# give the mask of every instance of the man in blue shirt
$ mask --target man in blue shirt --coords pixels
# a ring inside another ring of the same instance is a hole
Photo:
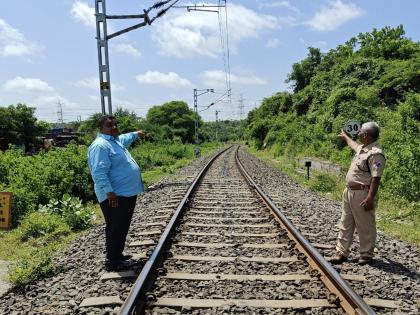
[[[132,132],[120,135],[116,120],[113,116],[103,116],[100,121],[100,131],[88,150],[88,163],[94,183],[95,192],[105,218],[106,226],[105,230],[106,234],[106,261],[105,266],[108,271],[117,271],[123,269],[129,265],[128,261],[132,256],[123,254],[126,238],[136,203],[137,195],[145,190],[141,178],[141,173],[140,168],[128,151],[129,146],[137,139],[145,137],[143,131]]]

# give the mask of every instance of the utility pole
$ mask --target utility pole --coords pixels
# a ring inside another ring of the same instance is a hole
[[[98,59],[99,69],[100,92],[101,96],[101,104],[102,114],[106,114],[105,103],[108,105],[108,114],[111,115],[112,111],[111,88],[110,79],[109,54],[108,49],[108,40],[120,35],[141,27],[152,24],[155,19],[162,16],[180,0],[170,0],[157,2],[146,10],[143,10],[144,14],[126,15],[107,15],[106,10],[106,0],[95,0],[95,10],[96,22]],[[142,22],[113,33],[108,35],[107,24],[107,19],[142,19]],[[151,10],[160,8],[172,1],[172,3],[167,7],[159,11],[151,20],[148,15]]]
[[[195,89],[193,90],[194,100],[195,128],[194,140],[196,147],[198,144],[198,101],[198,96],[200,96],[209,92],[214,93],[214,89]],[[199,95],[198,92],[201,92]]]
[[[197,147],[198,141],[198,106],[197,101],[198,97],[197,93],[197,89],[195,89],[193,90],[194,98],[194,121],[195,127],[194,138],[194,142]]]
[[[238,101],[239,107],[239,116],[240,120],[242,120],[244,115],[244,100],[243,95],[241,92],[240,97]]]
[[[57,121],[56,128],[64,128],[63,114],[62,105],[60,101],[57,104]]]
[[[218,132],[219,126],[218,122],[219,122],[218,118],[218,114],[221,112],[217,110],[215,111],[216,119],[216,126],[215,131],[216,141],[218,141]]]

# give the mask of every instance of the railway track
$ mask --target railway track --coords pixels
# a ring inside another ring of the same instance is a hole
[[[346,311],[357,310],[362,313],[374,313],[371,309],[352,291],[338,274],[325,281],[330,288],[329,290],[321,280],[320,275],[307,261],[308,256],[313,267],[324,272],[335,272],[326,262],[323,266],[316,266],[323,257],[313,249],[308,251],[308,245],[297,230],[291,231],[284,228],[284,223],[271,212],[266,204],[269,200],[263,201],[245,178],[235,159],[236,150],[230,149],[215,161],[203,178],[197,179],[198,187],[191,189],[192,197],[186,196],[183,201],[189,201],[184,214],[182,203],[172,220],[172,233],[170,224],[161,239],[162,248],[158,246],[140,275],[128,298],[121,309],[121,314],[129,314],[136,308],[137,312],[154,313],[162,313],[169,312],[168,308],[189,310],[193,309],[231,312],[240,313],[250,313],[254,309],[264,309],[266,313],[279,313],[279,309],[287,313],[294,309],[311,309],[324,313],[327,308],[333,313],[341,313],[340,307],[344,307]],[[164,255],[170,245],[170,255],[165,260]],[[335,297],[340,294],[341,301]],[[163,238],[169,236],[168,242]],[[173,237],[172,245],[168,244]],[[153,294],[149,293],[153,286]]]
[[[318,250],[324,251],[330,249],[326,244],[309,243],[252,180],[246,173],[237,156],[237,148],[230,148],[207,165],[194,180],[188,191],[184,188],[174,195],[171,202],[157,211],[156,215],[141,235],[142,240],[133,245],[140,250],[136,258],[148,259],[128,294],[123,294],[125,301],[119,310],[119,314],[165,314],[179,312],[197,314],[290,314],[306,312],[310,314],[375,314],[368,304],[375,305],[375,301],[365,301],[355,293],[349,285],[361,280],[360,276],[349,274],[339,275],[325,260]],[[119,278],[133,277],[136,272],[132,270],[125,273],[103,275],[103,280],[115,281]],[[88,311],[89,303],[83,300],[81,307]],[[158,242],[144,238],[161,236]]]

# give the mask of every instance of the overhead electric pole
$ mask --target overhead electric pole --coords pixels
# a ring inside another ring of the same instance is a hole
[[[194,141],[195,145],[198,145],[198,102],[198,96],[200,96],[209,92],[214,93],[214,89],[204,89],[198,90],[200,89],[195,89],[193,90],[194,100],[194,105],[195,123],[195,128]],[[201,92],[199,95],[198,92]]]
[[[220,110],[216,110],[215,113],[216,117],[216,121],[215,136],[217,142],[218,140],[218,132],[219,126],[218,121],[219,123],[218,116],[219,112],[220,114]]]
[[[99,76],[102,114],[106,114],[105,103],[108,105],[108,114],[112,115],[112,106],[109,62],[108,41],[109,40],[115,37],[141,27],[152,24],[155,19],[162,16],[180,0],[170,0],[160,1],[151,6],[147,10],[143,10],[143,14],[127,15],[107,15],[106,10],[106,0],[95,0],[95,10],[96,22],[98,59],[99,69]],[[142,22],[113,33],[108,35],[107,22],[108,19],[142,19]],[[162,9],[151,20],[148,15],[151,10],[160,8],[165,6],[168,5],[167,7]],[[169,6],[168,3],[172,3]]]
[[[240,120],[242,120],[244,115],[244,100],[243,95],[241,92],[240,97],[238,101],[239,112],[239,116]]]

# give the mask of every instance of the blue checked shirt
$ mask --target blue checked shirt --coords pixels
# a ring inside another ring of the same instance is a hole
[[[89,147],[88,152],[88,164],[94,183],[95,192],[99,202],[106,200],[108,192],[113,192],[118,196],[130,197],[138,194],[144,191],[144,187],[141,178],[141,172],[140,168],[128,151],[130,144],[136,140],[138,136],[137,132],[123,134],[116,138],[110,135],[98,133],[97,137]]]

